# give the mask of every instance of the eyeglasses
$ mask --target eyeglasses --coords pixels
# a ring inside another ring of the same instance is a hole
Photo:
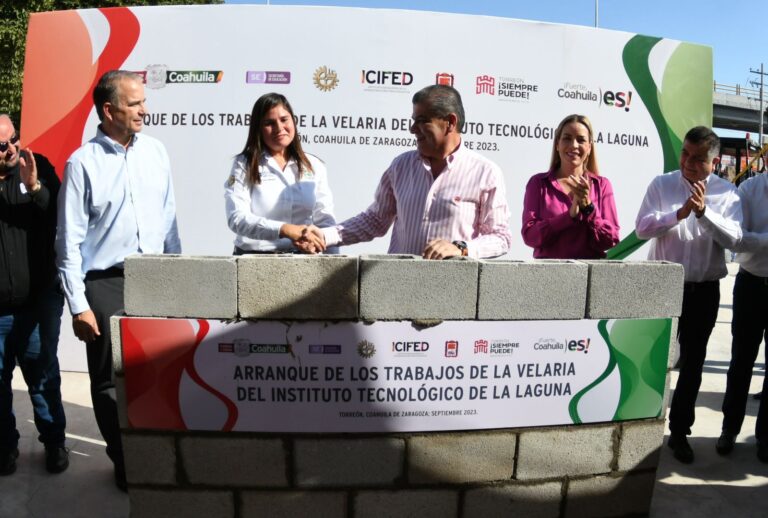
[[[0,141],[0,153],[5,153],[8,149],[9,145],[14,145],[14,146],[19,142],[19,138],[18,135],[13,135],[10,140],[4,142]]]

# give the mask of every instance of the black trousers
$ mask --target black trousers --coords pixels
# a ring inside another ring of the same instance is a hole
[[[115,386],[113,378],[110,317],[123,309],[124,278],[122,269],[112,268],[102,271],[90,271],[86,276],[85,283],[86,297],[91,308],[95,315],[100,334],[95,340],[86,344],[88,367],[91,385],[91,396],[98,427],[107,445],[107,454],[116,467],[123,468],[123,453],[117,409]]]
[[[682,309],[682,313],[678,323],[678,340],[680,348],[680,369],[671,404],[669,418],[670,432],[674,435],[689,435],[695,419],[695,404],[701,383],[703,366],[706,356],[707,343],[716,322],[720,298],[719,281],[707,281],[698,283],[685,283]]]
[[[724,416],[722,430],[734,435],[739,433],[745,416],[747,399],[754,366],[761,343],[765,338],[768,345],[768,278],[753,275],[742,268],[737,275],[734,287],[733,300],[732,339],[732,355],[727,377],[727,385],[722,408]],[[768,441],[768,405],[764,396],[760,401],[755,433],[756,437],[759,441]],[[763,386],[763,394],[768,394],[768,377],[764,377]],[[768,349],[765,356],[768,364]]]

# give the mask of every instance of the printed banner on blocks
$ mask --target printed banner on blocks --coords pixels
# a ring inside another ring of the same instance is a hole
[[[405,432],[505,428],[602,422],[659,417],[661,413],[671,332],[671,319],[586,320],[574,321],[455,321],[420,329],[408,322],[250,322],[228,323],[214,320],[122,318],[121,329],[128,419],[130,427],[144,429],[279,432]]]

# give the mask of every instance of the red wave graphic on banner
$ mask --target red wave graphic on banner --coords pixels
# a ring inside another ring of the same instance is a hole
[[[198,320],[200,327],[197,338],[197,342],[194,348],[188,356],[187,363],[187,372],[196,384],[209,392],[223,402],[227,409],[228,419],[222,427],[221,431],[231,431],[237,421],[238,415],[238,410],[236,405],[223,394],[212,387],[204,381],[197,371],[194,365],[194,357],[196,351],[209,329],[209,323],[205,320]]]
[[[90,112],[93,107],[92,92],[96,83],[103,73],[121,67],[137,43],[140,33],[139,21],[130,8],[99,8],[109,24],[109,38],[103,51],[94,65],[87,30],[77,14],[72,12],[33,14],[30,18],[26,50],[22,116],[22,132],[30,137],[24,139],[24,145],[48,157],[61,178],[67,158],[81,145],[83,132]],[[61,80],[63,71],[62,67],[90,75],[90,80],[65,83]],[[75,103],[65,113],[51,120],[51,114],[60,113],[62,100]]]
[[[187,430],[180,406],[180,385],[183,374],[187,373],[197,386],[211,394],[223,403],[227,411],[227,419],[220,430],[231,431],[238,419],[238,410],[234,402],[205,382],[197,372],[194,363],[196,351],[209,332],[210,324],[205,320],[198,320],[199,328],[195,334],[189,320],[128,318],[121,321],[123,357],[128,420],[131,427],[138,428]]]

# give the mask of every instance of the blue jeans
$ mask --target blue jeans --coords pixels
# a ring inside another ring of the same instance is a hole
[[[61,380],[57,355],[58,342],[64,298],[57,286],[53,285],[39,296],[33,305],[10,314],[0,315],[0,451],[8,451],[17,448],[19,436],[12,405],[13,395],[11,384],[14,368],[18,364],[25,380],[33,407],[35,424],[39,433],[39,440],[47,446],[64,445],[66,421],[60,391]]]

